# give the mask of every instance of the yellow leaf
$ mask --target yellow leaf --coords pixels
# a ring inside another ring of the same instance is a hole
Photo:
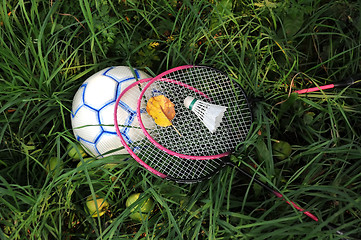
[[[172,124],[171,120],[175,117],[175,112],[174,105],[168,98],[163,95],[153,97],[148,101],[147,105],[146,110],[148,113],[154,120],[157,125],[164,127],[171,126]]]

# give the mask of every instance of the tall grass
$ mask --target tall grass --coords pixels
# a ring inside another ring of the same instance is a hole
[[[338,89],[301,96],[289,94],[290,90],[335,82],[360,71],[361,43],[359,3],[352,1],[279,1],[104,1],[96,2],[81,0],[71,5],[63,1],[31,1],[1,1],[0,9],[0,239],[335,239],[361,237],[361,168],[359,164],[361,153],[359,119],[361,115],[360,90],[356,88]],[[109,157],[92,162],[85,162],[80,167],[68,156],[66,146],[76,141],[71,131],[70,118],[72,98],[80,84],[89,76],[99,70],[112,65],[125,65],[140,68],[152,74],[183,64],[201,64],[215,67],[226,72],[243,86],[251,99],[254,116],[251,132],[246,141],[239,145],[232,160],[277,189],[319,218],[319,222],[313,222],[296,210],[258,187],[232,169],[224,169],[208,181],[196,184],[186,185],[161,180],[142,169],[132,160],[122,161],[120,156]],[[130,220],[130,209],[125,207],[126,198],[133,192],[143,192],[140,203],[151,197],[154,201],[151,217],[139,223]],[[86,210],[85,202],[89,195],[103,197],[112,205],[103,217],[92,218]],[[289,141],[293,150],[291,156],[283,160],[273,157],[272,146],[276,140]],[[64,167],[47,175],[43,163],[53,156],[64,162]],[[336,224],[346,234],[342,237],[327,227],[328,223]]]

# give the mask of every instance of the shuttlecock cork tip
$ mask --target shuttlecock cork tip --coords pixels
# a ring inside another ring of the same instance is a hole
[[[191,111],[192,107],[197,100],[198,99],[196,99],[193,97],[189,96],[185,98],[184,101],[184,106],[189,109],[190,109]]]

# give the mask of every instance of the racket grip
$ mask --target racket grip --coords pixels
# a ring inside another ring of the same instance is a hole
[[[280,198],[288,204],[292,206],[299,211],[300,211],[315,221],[318,222],[319,220],[317,217],[308,211],[305,211],[295,203],[291,201],[287,201],[282,194],[273,189],[266,184],[261,181],[257,178],[256,178],[237,166],[231,162],[227,160],[226,164],[233,167],[241,173],[246,176],[265,189],[272,193],[279,198]],[[331,229],[335,229],[339,227],[331,223],[328,223],[327,226]],[[339,235],[344,235],[344,233],[342,231],[338,230],[335,232]],[[346,240],[348,239],[343,239]]]
[[[282,194],[273,190],[272,189],[272,193],[283,200],[284,201],[288,204],[292,206],[296,209],[303,213],[315,221],[318,221],[319,219],[311,213],[308,211],[304,211],[304,209],[303,209],[293,202],[291,201],[287,201]]]
[[[354,86],[360,84],[360,82],[361,74],[357,74],[347,78],[340,82],[332,84],[321,86],[295,91],[296,93],[301,94],[323,90],[329,89],[337,87],[343,87]]]
[[[338,83],[334,83],[335,87],[340,87],[355,86],[360,84],[361,74],[357,74],[353,75],[349,77],[348,77],[342,81]]]
[[[335,86],[334,84],[330,84],[328,85],[327,85],[316,87],[305,89],[300,90],[296,91],[295,92],[299,94],[302,94],[312,92],[323,90],[330,89],[334,88]]]
[[[308,211],[306,211],[293,202],[291,201],[287,201],[282,194],[276,191],[270,187],[266,184],[261,181],[257,178],[256,178],[237,166],[231,162],[227,162],[227,164],[233,167],[245,176],[246,176],[265,189],[272,193],[276,196],[280,198],[288,204],[292,206],[296,209],[300,211],[315,221],[319,221],[319,219]]]

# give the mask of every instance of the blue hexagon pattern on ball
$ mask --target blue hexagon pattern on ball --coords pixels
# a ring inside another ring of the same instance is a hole
[[[71,119],[73,131],[76,138],[84,147],[87,153],[95,157],[99,158],[115,154],[125,154],[127,152],[122,145],[116,133],[114,126],[114,113],[115,103],[120,93],[128,86],[134,82],[149,77],[146,73],[136,69],[131,70],[128,66],[117,66],[104,69],[89,77],[80,87],[73,98]],[[143,134],[136,131],[141,131],[136,115],[137,102],[140,94],[139,88],[133,86],[122,98],[118,106],[118,121],[122,135],[127,143],[133,143],[142,139]],[[154,128],[154,122],[146,112],[144,102],[142,102],[141,110],[143,124],[148,128]]]

